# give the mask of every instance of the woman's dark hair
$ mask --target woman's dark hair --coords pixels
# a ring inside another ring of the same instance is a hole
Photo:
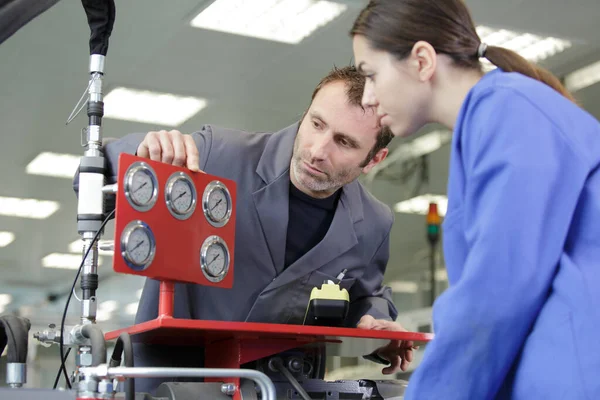
[[[431,44],[438,54],[444,54],[450,57],[458,67],[481,70],[480,57],[484,57],[505,72],[518,72],[547,84],[569,99],[575,101],[570,93],[552,73],[530,62],[512,50],[495,46],[479,47],[482,45],[469,11],[462,0],[371,0],[359,15],[354,24],[350,34],[364,36],[373,48],[390,53],[401,60],[409,55],[415,43],[422,40]]]

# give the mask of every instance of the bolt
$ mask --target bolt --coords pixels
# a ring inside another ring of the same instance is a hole
[[[226,383],[221,385],[221,392],[229,396],[233,396],[235,393],[237,389],[236,385],[231,383]]]

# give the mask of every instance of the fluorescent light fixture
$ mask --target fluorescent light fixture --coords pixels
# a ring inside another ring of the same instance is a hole
[[[98,309],[96,313],[96,320],[100,322],[102,322],[110,320],[112,316],[112,313],[108,311],[100,309]]]
[[[42,258],[42,263],[43,267],[49,268],[70,269],[78,269],[82,261],[82,255],[67,254],[59,253],[52,253]],[[102,258],[98,256],[98,265],[102,265]]]
[[[0,294],[0,306],[3,307],[11,303],[12,300],[12,296],[9,294]]]
[[[207,103],[206,99],[179,96],[173,94],[131,89],[123,87],[117,87],[105,96],[104,103],[104,116],[115,119],[172,126],[178,126],[203,109]]]
[[[416,138],[407,144],[406,144],[408,152],[409,152],[411,157],[416,158],[434,152],[452,140],[452,132],[448,131],[433,131]]]
[[[418,285],[416,282],[408,281],[393,281],[385,284],[391,288],[393,293],[417,293],[418,291]]]
[[[15,237],[14,233],[10,232],[2,231],[0,231],[0,247],[5,247],[14,241]]]
[[[27,166],[25,171],[29,174],[49,176],[63,178],[73,179],[80,162],[80,156],[68,154],[63,154],[48,152],[43,152],[37,155]]]
[[[448,279],[447,270],[445,269],[439,269],[435,271],[435,277],[436,281],[447,281]]]
[[[118,307],[118,302],[114,300],[108,300],[99,304],[98,309],[98,310],[102,310],[107,312],[111,312],[115,311]]]
[[[83,255],[83,240],[79,239],[69,244],[68,248],[71,253],[75,253]],[[97,254],[108,256],[112,256],[114,255],[114,251],[104,250],[99,249]]]
[[[125,308],[125,313],[128,315],[135,315],[137,312],[138,306],[138,302],[133,302],[128,304],[127,304]]]
[[[329,1],[307,0],[216,0],[199,14],[191,22],[191,26],[195,27],[291,44],[297,44],[316,30],[333,20],[347,9],[346,5]]]
[[[565,50],[572,46],[572,42],[554,37],[544,37],[528,33],[521,33],[512,31],[505,29],[495,29],[485,26],[479,26],[476,28],[481,41],[489,46],[497,46],[506,48],[516,52],[525,58],[533,62],[539,62]]]
[[[447,130],[436,130],[431,132],[427,133],[407,142],[401,144],[381,162],[373,167],[366,177],[367,181],[372,181],[378,173],[396,163],[414,159],[433,152],[447,144],[452,140],[452,132]]]
[[[595,84],[600,82],[600,60],[594,63],[570,73],[565,77],[564,82],[567,89],[574,92]]]
[[[396,203],[394,207],[394,210],[399,213],[417,214],[426,215],[429,209],[429,203],[437,203],[440,216],[445,216],[448,201],[445,195],[424,194],[413,198]]]
[[[4,313],[5,309],[5,306],[1,305],[3,306],[0,306],[0,314]],[[4,356],[6,353],[8,346],[7,346],[4,351],[0,356]]]
[[[11,216],[16,217],[38,219],[43,219],[47,218],[59,209],[59,202],[24,198],[0,197],[0,215]]]

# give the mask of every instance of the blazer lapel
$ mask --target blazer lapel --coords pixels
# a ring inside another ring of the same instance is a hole
[[[295,140],[298,129],[299,123],[296,123],[276,133],[268,139],[256,169],[256,173],[260,176],[264,184],[252,194],[253,202],[260,221],[262,231],[268,247],[270,259],[277,275],[283,270],[287,233],[289,206],[289,169]],[[265,254],[265,262],[268,262],[268,256]],[[248,238],[248,240],[256,240],[256,238]]]
[[[283,174],[275,181],[253,193],[254,204],[260,220],[262,230],[270,252],[270,257],[277,274],[283,270],[289,212],[289,176]]]
[[[362,219],[362,202],[358,193],[358,182],[352,182],[344,187],[337,206],[335,214],[329,229],[322,241],[294,263],[286,268],[262,293],[275,289],[304,276],[320,268],[346,252],[358,244],[358,240],[355,231],[354,224]],[[285,248],[285,239],[282,246]]]

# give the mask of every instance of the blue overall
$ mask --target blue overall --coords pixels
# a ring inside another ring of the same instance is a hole
[[[436,301],[433,311],[435,338],[426,348],[424,359],[410,379],[405,399],[545,399],[600,399],[600,125],[596,119],[545,84],[518,74],[496,70],[485,75],[470,91],[461,108],[452,143],[448,190],[449,206],[443,225],[445,259],[450,286]]]

